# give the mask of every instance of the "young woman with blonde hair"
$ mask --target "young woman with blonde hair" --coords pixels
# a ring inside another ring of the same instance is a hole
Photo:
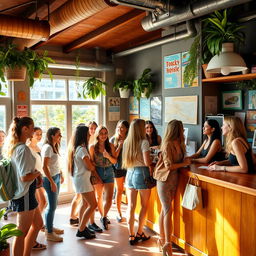
[[[145,127],[145,121],[141,119],[134,119],[130,125],[129,131],[126,139],[124,143],[123,148],[122,158],[123,168],[127,169],[127,173],[125,182],[128,201],[127,218],[129,234],[129,241],[130,245],[134,245],[139,241],[147,241],[150,237],[145,235],[143,231],[143,227],[145,222],[146,213],[148,208],[148,204],[151,191],[147,186],[145,182],[146,178],[150,177],[150,168],[151,163],[149,142],[146,138]],[[137,195],[139,191],[141,199],[141,207],[139,217],[138,229],[135,237],[134,226],[134,217],[137,200]]]
[[[160,149],[161,151],[159,161],[157,165],[154,173],[154,177],[157,181],[157,190],[162,207],[161,212],[159,218],[159,229],[160,231],[159,246],[162,247],[163,255],[168,256],[172,255],[171,234],[172,230],[171,226],[172,222],[172,202],[174,198],[177,186],[178,180],[178,168],[180,168],[190,164],[192,160],[188,159],[184,159],[186,151],[184,134],[184,130],[182,122],[178,120],[173,120],[168,123],[163,141]],[[162,162],[164,165],[164,171],[157,168],[162,160]]]
[[[254,162],[255,162],[253,154],[250,146],[247,141],[247,136],[245,128],[240,118],[233,116],[225,116],[222,128],[222,132],[225,137],[226,135],[226,152],[228,156],[228,160],[218,162],[214,162],[209,165],[208,169],[213,171],[217,171],[245,173],[255,173],[254,166]]]
[[[82,204],[79,211],[79,218],[80,222],[79,224],[79,228],[76,235],[78,237],[84,237],[88,239],[95,238],[95,234],[92,234],[86,225],[91,215],[97,207],[97,204],[95,196],[93,187],[90,181],[91,172],[96,172],[95,167],[92,163],[88,151],[88,143],[90,136],[88,127],[79,125],[76,129],[70,140],[68,150],[68,170],[72,177],[73,182],[76,194],[81,194],[82,198]]]
[[[108,135],[108,131],[106,127],[102,126],[98,126],[96,130],[95,135],[96,140],[94,144],[90,146],[90,155],[96,167],[96,170],[102,182],[102,183],[94,185],[97,194],[98,208],[101,215],[101,220],[103,228],[107,230],[109,222],[107,216],[107,214],[112,204],[112,200],[114,187],[114,171],[112,165],[116,163],[117,160],[115,156],[115,149],[113,144],[109,142]],[[103,206],[103,189],[105,194],[105,201]]]
[[[116,205],[118,212],[118,214],[116,218],[118,222],[122,222],[123,218],[122,219],[121,204],[122,195],[124,188],[124,182],[126,174],[126,170],[122,168],[122,149],[124,141],[126,138],[129,128],[129,124],[127,121],[123,120],[119,120],[116,126],[115,134],[110,140],[110,142],[114,144],[115,149],[115,153],[117,158],[117,162],[114,166],[114,173],[116,189]]]
[[[29,117],[23,117],[21,118],[15,117],[11,123],[3,149],[3,156],[11,159],[12,166],[16,172],[17,176],[17,189],[14,197],[11,201],[12,210],[17,212],[17,225],[24,235],[14,238],[12,254],[16,256],[27,256],[31,255],[31,251],[39,231],[43,227],[43,222],[35,195],[36,187],[42,185],[42,179],[40,171],[35,169],[35,159],[30,150],[26,145],[26,141],[32,137],[34,130],[34,121]]]

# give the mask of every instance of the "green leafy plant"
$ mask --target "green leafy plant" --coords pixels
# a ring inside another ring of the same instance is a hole
[[[236,87],[241,90],[245,89],[248,90],[256,90],[256,79],[250,79],[252,80],[247,80],[237,81],[235,84]]]
[[[146,97],[149,98],[153,90],[155,84],[152,81],[152,75],[151,70],[150,68],[146,68],[143,72],[140,78],[135,80],[134,81],[134,90],[133,88],[134,96],[138,99],[140,99],[141,98],[143,93],[145,93]]]
[[[113,90],[115,91],[119,89],[127,89],[125,90],[131,89],[132,91],[133,87],[133,81],[127,80],[118,80],[118,82],[117,80],[113,86]]]
[[[82,91],[80,94],[79,89],[78,87],[77,89],[78,93],[78,97],[82,97],[86,99],[95,99],[101,94],[106,95],[106,92],[104,87],[107,85],[106,83],[93,77],[85,81],[82,85]]]
[[[27,68],[29,80],[29,83],[30,87],[33,87],[34,82],[35,78],[35,75],[37,72],[40,80],[44,72],[47,72],[50,77],[52,80],[52,74],[48,68],[49,63],[55,63],[52,58],[48,57],[48,52],[46,51],[42,54],[41,55],[34,51],[30,49],[26,49],[25,52],[27,60]]]
[[[213,56],[220,53],[222,49],[222,44],[226,42],[233,42],[237,47],[241,43],[243,43],[245,38],[245,34],[241,31],[244,26],[242,26],[237,22],[231,20],[231,9],[226,9],[222,11],[216,11],[203,21],[203,37],[207,47]]]
[[[3,225],[0,229],[0,251],[8,248],[9,246],[8,242],[6,241],[10,238],[14,236],[20,236],[24,233],[17,228],[16,224],[8,223],[10,224]],[[5,209],[1,209],[0,214],[0,220],[1,220],[5,212]]]

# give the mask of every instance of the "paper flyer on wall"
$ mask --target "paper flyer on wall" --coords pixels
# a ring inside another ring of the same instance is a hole
[[[116,121],[120,120],[120,98],[118,97],[109,97],[108,100],[108,112],[109,116],[108,117],[109,121]]]

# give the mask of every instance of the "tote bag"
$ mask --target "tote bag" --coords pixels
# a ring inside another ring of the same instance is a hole
[[[182,207],[191,210],[199,209],[203,207],[202,202],[202,195],[201,188],[199,185],[199,180],[197,176],[195,176],[195,184],[192,184],[190,183],[192,178],[190,177],[186,186],[182,201]]]

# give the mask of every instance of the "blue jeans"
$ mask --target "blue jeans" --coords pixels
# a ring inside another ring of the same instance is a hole
[[[52,178],[55,183],[57,186],[57,191],[52,193],[50,183],[47,177],[44,177],[43,180],[43,185],[46,191],[47,195],[47,200],[48,204],[46,209],[45,212],[45,220],[46,226],[48,233],[51,233],[53,228],[53,222],[55,211],[57,207],[58,197],[60,186],[60,174],[58,174],[52,177]]]

